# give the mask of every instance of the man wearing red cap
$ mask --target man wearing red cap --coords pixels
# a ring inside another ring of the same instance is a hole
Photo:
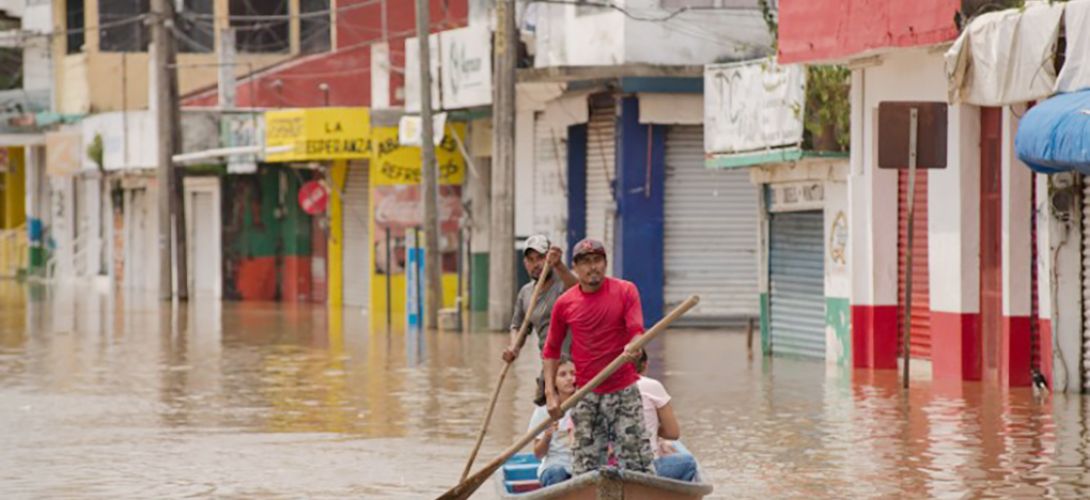
[[[575,365],[577,386],[585,385],[617,357],[623,354],[634,363],[640,353],[628,346],[645,331],[639,293],[634,283],[605,276],[607,259],[604,245],[598,240],[584,239],[573,249],[573,262],[580,285],[565,292],[555,303],[543,354],[544,361],[547,407],[552,416],[560,418],[560,402],[553,384],[563,343],[571,329],[571,355]],[[609,444],[613,444],[615,454],[622,468],[650,473],[653,456],[649,441],[644,434],[641,396],[637,383],[639,376],[633,363],[626,363],[577,404],[571,412],[575,424],[572,472],[576,475],[594,470],[606,463]]]

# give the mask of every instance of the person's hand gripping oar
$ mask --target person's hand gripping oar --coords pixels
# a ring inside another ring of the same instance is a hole
[[[627,346],[625,350],[590,381],[560,405],[559,414],[563,414],[603,382],[625,363],[632,362],[631,357],[632,353],[636,353],[663,331],[674,321],[699,303],[699,296],[692,295],[636,340]],[[505,461],[519,451],[548,427],[557,420],[555,416],[551,416],[532,429],[483,468],[440,496],[438,500],[464,500],[474,493]]]
[[[464,481],[468,475],[481,446],[491,420],[500,391],[505,379],[519,352],[524,345],[530,329],[530,318],[534,311],[540,296],[544,292],[545,284],[548,280],[552,265],[547,259],[544,267],[536,283],[527,308],[513,348],[513,356],[505,357],[505,365],[501,371],[477,437],[475,445],[468,459],[459,481]]]

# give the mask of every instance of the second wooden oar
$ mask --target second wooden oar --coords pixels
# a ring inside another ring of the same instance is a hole
[[[462,473],[460,481],[464,481],[468,475],[481,446],[492,416],[501,388],[510,369],[513,364],[513,360],[510,362],[506,362],[500,374],[490,401],[473,449]],[[548,279],[551,267],[546,260],[545,266],[535,285],[529,304],[520,327],[515,346],[515,352],[519,353],[524,345],[529,332],[530,318],[544,289],[544,285]]]
[[[509,458],[519,451],[542,432],[557,419],[550,417],[531,430],[482,469],[439,497],[438,500],[465,500],[471,495]],[[610,376],[625,363],[630,362],[622,353],[590,381],[559,406],[561,413],[566,412]],[[674,321],[700,302],[698,296],[692,295],[641,336],[633,346],[637,349],[641,349],[663,331]]]

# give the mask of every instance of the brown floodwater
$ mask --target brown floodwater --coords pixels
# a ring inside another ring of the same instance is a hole
[[[434,332],[415,335],[368,328],[369,319],[358,310],[330,313],[323,306],[198,302],[175,308],[147,299],[109,297],[90,287],[48,290],[0,282],[0,495],[5,498],[298,498],[302,497],[431,498],[456,483],[501,366],[498,354],[507,342],[504,334]],[[718,498],[872,498],[906,497],[981,498],[1090,497],[1090,404],[1080,396],[1038,397],[1029,390],[1000,391],[974,383],[943,388],[919,378],[906,396],[893,372],[850,372],[810,361],[748,356],[744,332],[675,329],[653,345],[651,375],[662,380],[673,396],[685,442],[698,458]],[[526,429],[537,367],[533,356],[523,355],[508,378],[478,465],[486,462]],[[478,497],[493,498],[493,486],[486,483]]]

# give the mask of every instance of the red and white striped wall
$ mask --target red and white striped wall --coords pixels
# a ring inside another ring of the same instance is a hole
[[[1041,359],[1050,359],[1050,295],[1038,279],[1038,324],[1032,306],[1033,258],[1032,219],[1034,194],[1032,172],[1017,160],[1013,150],[1013,139],[1023,108],[983,108],[963,104],[948,106],[947,168],[927,171],[927,271],[930,347],[931,371],[936,381],[997,379],[1003,386],[1025,386],[1030,384],[1032,330],[1040,328]],[[852,145],[851,172],[848,178],[852,322],[852,361],[856,368],[896,369],[898,337],[898,190],[897,171],[877,169],[877,108],[882,101],[947,101],[942,55],[928,50],[904,50],[881,56],[874,65],[854,70],[852,84]],[[1041,264],[1057,235],[1038,223]],[[1049,270],[1038,266],[1039,276],[1048,276]],[[1047,196],[1047,187],[1037,187],[1040,196]]]

